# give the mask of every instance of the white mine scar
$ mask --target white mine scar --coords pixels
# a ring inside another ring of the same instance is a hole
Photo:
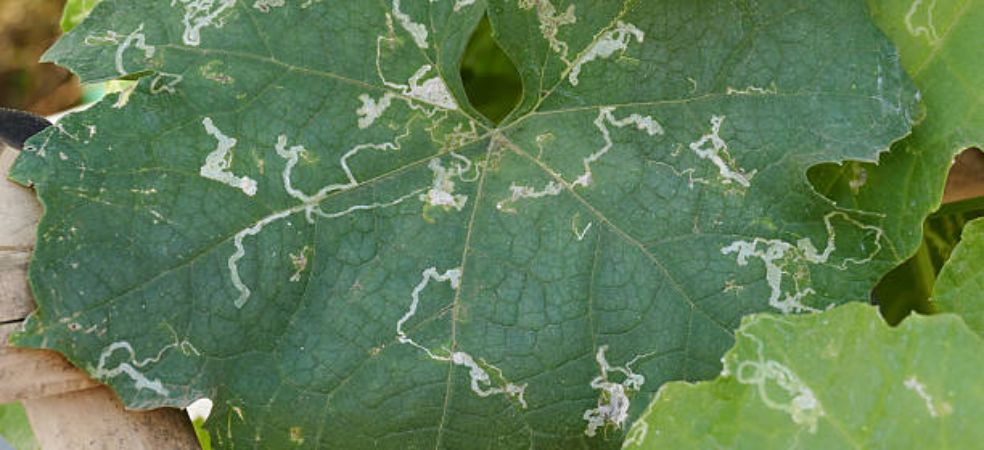
[[[563,190],[563,186],[551,180],[542,190],[537,190],[533,187],[517,185],[513,182],[510,187],[511,197],[501,200],[496,205],[497,209],[504,212],[514,213],[517,211],[510,206],[522,199],[536,199],[551,196],[558,196]]]
[[[774,95],[778,94],[778,88],[774,83],[766,88],[754,86],[748,86],[743,89],[739,89],[729,86],[726,90],[726,95],[744,95],[748,96],[755,95]]]
[[[453,9],[454,13],[459,11],[465,7],[475,4],[476,0],[456,0],[455,4],[454,4]]]
[[[842,212],[827,213],[824,219],[827,235],[826,247],[819,253],[810,238],[799,239],[795,245],[778,239],[755,238],[750,241],[736,241],[721,249],[721,253],[725,255],[736,254],[738,266],[747,266],[749,258],[758,258],[764,263],[766,271],[766,281],[771,291],[769,305],[784,313],[815,312],[820,310],[801,303],[804,297],[815,293],[814,289],[802,286],[809,283],[809,264],[829,266],[838,270],[847,270],[847,264],[861,265],[871,261],[881,249],[882,229],[856,221]],[[840,217],[851,225],[859,229],[873,231],[875,235],[875,245],[873,250],[864,258],[846,258],[839,264],[830,264],[829,259],[836,249],[836,231],[832,223],[833,217]],[[784,275],[790,277],[794,284],[791,292],[783,290],[782,284]]]
[[[330,194],[355,188],[360,185],[348,165],[348,160],[363,150],[369,149],[384,150],[399,150],[399,136],[396,141],[379,144],[359,144],[345,152],[339,161],[347,181],[343,183],[324,186],[315,195],[309,195],[294,187],[291,178],[293,170],[306,150],[303,146],[297,145],[289,147],[287,135],[280,135],[275,146],[276,153],[286,161],[282,174],[284,189],[289,195],[300,203],[288,209],[274,213],[237,233],[234,238],[235,251],[227,261],[231,282],[239,294],[233,305],[240,309],[246,304],[252,293],[249,287],[242,281],[238,266],[239,261],[247,254],[243,242],[246,237],[257,235],[269,224],[303,211],[308,222],[313,224],[316,217],[331,219],[342,217],[358,211],[364,211],[395,206],[411,198],[419,197],[424,189],[415,190],[389,201],[384,201],[354,205],[339,211],[325,212],[320,205]]]
[[[269,12],[273,8],[281,7],[285,6],[285,0],[256,0],[254,4],[253,3],[253,8],[265,13]]]
[[[940,37],[933,23],[933,14],[938,0],[930,0],[928,4],[923,0],[914,0],[909,9],[904,19],[905,25],[909,33],[914,37],[925,36],[931,45],[936,45],[940,42]],[[926,7],[923,13],[924,19],[924,25],[918,25],[914,24],[914,20],[924,5]]]
[[[392,11],[393,15],[404,29],[411,35],[414,41],[419,48],[424,49],[428,49],[428,41],[427,43],[428,33],[427,29],[424,25],[415,22],[406,14],[401,11],[401,4],[400,0],[393,0],[392,5]]]
[[[661,125],[652,117],[632,114],[622,119],[616,119],[613,114],[616,108],[604,107],[599,110],[599,114],[594,123],[602,134],[605,145],[597,151],[583,159],[584,172],[571,185],[576,186],[589,187],[593,182],[593,175],[591,165],[608,153],[613,146],[610,131],[605,123],[607,122],[617,128],[622,128],[633,124],[637,130],[644,131],[650,136],[663,135],[664,131]]]
[[[904,381],[904,387],[912,391],[924,401],[928,412],[931,417],[936,418],[948,415],[952,413],[953,409],[950,403],[942,402],[938,405],[927,391],[926,386],[918,380],[916,376],[912,376]]]
[[[550,0],[519,0],[518,5],[521,9],[528,10],[535,7],[538,20],[540,24],[539,28],[542,35],[548,42],[552,51],[559,54],[560,57],[569,67],[570,63],[568,59],[569,48],[567,43],[558,39],[557,36],[560,26],[569,25],[576,23],[575,9],[575,5],[569,5],[564,13],[559,14]]]
[[[737,167],[735,162],[728,152],[728,145],[720,136],[720,130],[725,117],[721,116],[712,116],[711,121],[712,131],[704,135],[698,140],[689,145],[690,149],[699,157],[710,161],[717,167],[723,184],[736,183],[746,188],[750,187],[752,178],[756,172],[745,173],[742,169]],[[710,148],[704,148],[709,144]]]
[[[582,228],[580,230],[576,224],[577,214],[572,219],[571,224],[571,228],[576,238],[579,242],[584,240],[588,233],[591,229],[593,225],[593,222],[588,222],[588,224]]]
[[[453,208],[459,211],[463,210],[468,198],[465,194],[454,194],[455,186],[453,178],[457,177],[463,181],[473,181],[462,177],[471,170],[472,162],[463,156],[453,152],[450,154],[460,162],[449,169],[443,166],[440,159],[433,158],[427,166],[433,173],[432,187],[425,193],[420,196],[420,200],[431,206],[441,206],[447,208]]]
[[[423,65],[408,81],[410,86],[395,85],[396,88],[401,89],[404,95],[448,110],[457,110],[458,106],[443,79],[439,76],[428,79],[421,83],[420,79],[433,69],[430,65]]]
[[[299,161],[300,156],[307,150],[304,147],[299,145],[288,148],[288,139],[286,135],[279,135],[275,150],[278,155],[286,160],[282,175],[282,179],[285,191],[292,197],[302,202],[310,205],[307,211],[307,217],[308,221],[313,223],[313,218],[311,215],[316,204],[312,197],[293,187],[291,179],[291,175],[294,168]],[[357,181],[348,166],[347,161],[348,157],[355,154],[352,149],[340,158],[340,164],[346,176],[347,182],[343,184],[330,185],[323,190],[324,194],[336,191],[349,189],[358,185]]]
[[[472,141],[477,140],[479,136],[476,121],[469,119],[467,127],[464,123],[457,123],[452,130],[444,136],[444,141],[441,150],[446,151],[463,147],[468,143]],[[464,180],[467,181],[474,181],[478,178],[476,170],[476,176],[472,179]],[[434,125],[441,121],[437,120]]]
[[[155,55],[155,47],[146,44],[146,38],[143,32],[144,25],[142,22],[139,27],[126,37],[119,45],[115,54],[115,65],[117,72],[121,75],[127,75],[128,73],[124,66],[124,53],[132,46],[144,52],[144,56],[147,60]],[[114,32],[108,36],[116,35]]]
[[[635,362],[637,358],[629,362],[623,367],[613,367],[609,365],[605,356],[608,347],[604,345],[597,348],[596,359],[602,374],[593,379],[590,384],[593,389],[601,391],[597,407],[585,411],[582,418],[588,422],[584,434],[590,437],[596,436],[598,428],[613,424],[616,428],[622,428],[629,416],[630,401],[627,392],[638,392],[645,382],[645,377],[632,371],[630,366]],[[610,372],[618,372],[626,377],[619,383],[609,380],[608,376]]]
[[[386,86],[396,90],[404,96],[447,110],[455,110],[459,108],[448,87],[440,76],[435,76],[422,82],[420,80],[434,68],[430,65],[426,64],[419,68],[408,80],[409,85],[400,84],[387,81],[383,76],[377,60],[377,66],[382,81]],[[368,110],[364,104],[362,108],[367,112],[359,115],[368,117],[372,109],[386,109],[380,107],[385,101],[385,97],[373,103]],[[407,103],[412,109],[419,109],[415,105]],[[428,111],[427,116],[433,115],[434,111]],[[375,114],[381,115],[383,111],[379,111]]]
[[[399,91],[402,96],[389,92],[384,93],[378,100],[367,94],[360,94],[358,98],[362,104],[356,111],[358,125],[360,129],[365,129],[370,127],[392,106],[393,100],[402,100],[410,109],[423,112],[427,117],[431,117],[440,111],[455,110],[458,106],[442,79],[436,77],[428,80],[421,85],[418,79],[414,78],[410,80],[412,86],[391,83],[383,79],[384,84]],[[462,131],[460,123],[448,137],[462,137],[477,138],[474,121],[470,121],[472,128],[471,132]],[[429,109],[423,106],[414,100],[430,105],[435,107]],[[423,66],[424,74],[431,66]],[[441,119],[433,123],[438,123]]]
[[[397,41],[390,13],[386,13],[386,22],[388,35],[378,35],[376,46],[376,69],[378,77],[385,86],[398,91],[403,96],[433,105],[443,110],[457,110],[458,106],[448,87],[439,74],[422,82],[420,81],[434,68],[429,64],[423,64],[408,80],[408,84],[401,84],[388,81],[382,70],[382,47],[384,43],[395,45]],[[409,31],[417,39],[420,33],[414,35],[415,24],[409,21],[409,16],[402,15],[407,20],[405,24],[398,14],[398,19],[405,28],[410,27]],[[418,45],[423,44],[422,48],[426,48],[426,29],[422,27],[422,42],[418,40]],[[394,12],[399,12],[399,0],[394,0]],[[418,106],[408,103],[412,109],[420,109]],[[426,114],[432,116],[435,111],[431,111]],[[381,99],[378,103],[382,104],[385,100]]]
[[[294,146],[288,149],[286,135],[280,135],[276,147],[277,154],[287,160],[282,176],[284,187],[288,194],[302,202],[308,223],[314,223],[314,215],[329,218],[341,217],[339,213],[326,213],[320,207],[320,202],[334,192],[347,190],[357,187],[359,184],[349,165],[348,160],[364,150],[371,150],[394,151],[400,148],[398,140],[406,135],[398,137],[396,141],[377,144],[360,144],[353,147],[344,153],[339,161],[347,181],[340,184],[332,184],[322,187],[315,195],[308,195],[293,187],[291,180],[291,174],[300,157],[307,150],[301,146]],[[347,210],[347,212],[363,209],[370,209],[385,206],[390,206],[392,202],[385,202],[366,205],[358,205]],[[398,199],[398,203],[410,195],[410,193]]]
[[[619,51],[623,52],[627,50],[629,43],[633,37],[640,44],[644,41],[645,33],[633,25],[619,21],[614,29],[606,32],[577,57],[570,69],[568,76],[569,82],[576,87],[579,83],[579,75],[584,65],[599,58],[606,59]]]
[[[240,177],[229,171],[232,158],[231,149],[236,145],[237,140],[222,133],[214,124],[211,118],[205,117],[202,122],[208,134],[212,135],[218,142],[217,148],[206,157],[206,162],[200,169],[200,175],[205,178],[211,179],[239,189],[249,196],[254,196],[257,192],[258,187],[256,181],[246,176]]]
[[[391,92],[387,92],[377,101],[367,94],[362,94],[358,97],[362,104],[356,111],[358,117],[358,125],[360,129],[364,129],[370,127],[377,119],[381,117],[390,106],[395,95]]]
[[[200,355],[193,345],[186,341],[178,342],[175,335],[175,342],[165,346],[153,357],[141,360],[137,360],[135,351],[130,343],[126,341],[114,342],[104,349],[99,358],[97,367],[93,368],[90,365],[88,369],[94,378],[101,380],[111,379],[124,374],[133,381],[136,390],[148,389],[162,396],[167,396],[169,392],[159,379],[150,379],[139,370],[150,364],[159,362],[165,353],[173,348],[180,347],[182,352],[187,355],[193,354]],[[127,359],[111,369],[106,367],[109,358],[119,350],[126,352]]]
[[[654,411],[654,407],[662,392],[662,389],[656,393],[656,397],[652,399],[646,409],[640,417],[636,419],[631,428],[627,431],[621,448],[624,449],[631,447],[642,447],[649,432],[649,426],[648,422]],[[659,435],[659,430],[655,430],[655,434]]]
[[[246,304],[252,294],[251,289],[242,281],[237,264],[246,254],[243,242],[246,237],[258,235],[265,226],[299,212],[313,210],[314,214],[324,218],[332,219],[342,217],[358,211],[370,210],[395,206],[411,198],[419,196],[423,189],[411,192],[392,201],[354,205],[340,211],[332,212],[324,212],[318,204],[324,197],[318,197],[310,203],[303,203],[292,208],[273,214],[262,219],[254,225],[238,232],[234,238],[235,252],[229,257],[227,264],[230,274],[230,278],[233,285],[240,294],[233,304],[240,309]]]
[[[757,344],[757,360],[740,361],[734,374],[738,383],[755,385],[761,400],[769,408],[786,412],[796,424],[805,427],[811,433],[815,433],[819,419],[825,415],[822,405],[812,390],[788,367],[774,360],[765,360],[763,353],[763,343],[755,336],[740,332]],[[777,401],[770,396],[770,392],[778,392],[768,387],[770,382],[786,393],[789,398],[785,401]]]
[[[184,7],[184,13],[183,22],[185,29],[183,35],[183,41],[186,45],[197,46],[201,44],[201,30],[207,26],[214,26],[220,29],[224,23],[220,17],[225,11],[235,6],[236,0],[171,0],[171,7],[179,4]]]
[[[230,273],[231,282],[239,293],[238,297],[234,302],[235,307],[241,309],[251,296],[251,290],[242,280],[238,270],[238,262],[245,256],[246,252],[242,241],[248,236],[254,236],[260,233],[265,226],[278,220],[282,219],[290,215],[295,211],[287,210],[264,218],[256,224],[237,233],[234,238],[235,251],[226,262]]]
[[[400,343],[412,345],[424,351],[433,358],[438,358],[430,350],[418,344],[407,336],[403,328],[404,324],[408,321],[416,314],[419,304],[421,292],[425,289],[431,280],[438,282],[448,282],[452,289],[458,289],[460,285],[461,270],[458,268],[447,270],[441,275],[434,266],[425,270],[422,274],[422,281],[411,291],[411,297],[412,301],[408,310],[397,322],[397,336]]]
[[[451,362],[457,365],[467,367],[469,372],[471,390],[480,397],[487,397],[492,395],[501,394],[516,398],[524,409],[528,407],[524,397],[527,384],[520,385],[516,385],[512,383],[506,383],[502,386],[491,387],[492,381],[489,373],[478,364],[469,354],[459,351],[451,354]],[[497,372],[501,379],[503,375],[499,369],[485,362],[484,365]]]
[[[507,382],[500,386],[492,386],[492,378],[483,366],[496,371],[499,378],[503,378],[501,371],[496,367],[486,363],[479,364],[472,356],[467,353],[459,351],[453,352],[448,356],[439,355],[408,337],[403,327],[416,313],[419,305],[421,292],[426,288],[430,281],[443,282],[448,282],[452,289],[458,290],[460,286],[461,274],[460,268],[450,269],[441,274],[432,266],[422,272],[422,279],[411,293],[411,304],[409,310],[398,320],[396,328],[398,342],[413,346],[427,354],[433,360],[452,363],[469,369],[469,373],[471,390],[480,397],[487,397],[492,395],[501,394],[516,398],[525,410],[527,406],[524,396],[527,384],[517,385]]]
[[[137,369],[152,362],[157,362],[161,355],[156,358],[147,359],[142,361],[136,361],[136,356],[133,347],[126,341],[113,343],[104,350],[99,358],[98,366],[94,369],[89,369],[94,378],[102,380],[110,379],[124,374],[134,381],[136,390],[149,389],[162,396],[167,396],[170,392],[164,387],[159,379],[151,380]],[[127,362],[122,362],[113,368],[106,368],[107,359],[117,350],[124,350],[129,354]]]

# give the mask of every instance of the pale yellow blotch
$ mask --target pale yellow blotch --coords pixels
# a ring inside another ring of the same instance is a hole
[[[231,84],[235,82],[234,78],[224,73],[219,70],[224,63],[220,60],[213,60],[202,66],[199,71],[203,78],[225,85]]]
[[[298,445],[302,445],[305,441],[303,434],[303,428],[296,426],[289,429],[289,438],[292,443]]]
[[[861,188],[867,183],[868,175],[867,170],[858,163],[852,163],[851,166],[852,175],[848,183],[850,188],[854,194],[858,194]]]
[[[301,275],[307,267],[309,262],[308,255],[311,251],[310,246],[306,246],[296,253],[291,253],[289,256],[291,260],[291,263],[294,268],[294,272],[290,278],[290,282],[297,282],[301,280]]]

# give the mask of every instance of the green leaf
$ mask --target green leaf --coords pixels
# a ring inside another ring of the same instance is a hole
[[[692,384],[677,382],[665,384],[652,404],[628,434],[626,448],[974,448],[984,439],[979,420],[984,411],[984,389],[977,376],[984,365],[984,343],[955,315],[909,317],[897,329],[888,327],[873,307],[857,304],[840,307],[820,314],[786,317],[763,314],[746,318],[738,332],[735,346],[724,358],[725,369],[717,380]]]
[[[24,408],[18,403],[9,403],[7,404],[0,404],[0,448],[4,448],[3,443],[9,444],[14,450],[28,450],[41,449],[37,443]]]
[[[202,450],[212,450],[211,437],[208,431],[204,426],[204,419],[200,418],[197,418],[192,421],[193,428]]]
[[[302,1],[106,0],[46,55],[89,81],[131,77],[140,83],[34,138],[12,172],[14,180],[35,186],[46,209],[30,275],[39,306],[17,344],[55,349],[116,390],[129,407],[183,406],[203,396],[216,402],[207,426],[217,449],[234,446],[355,448],[612,447],[620,443],[625,423],[665,381],[713,377],[742,315],[762,311],[798,312],[865,298],[877,279],[900,260],[885,223],[912,218],[842,209],[814,191],[805,174],[812,164],[849,159],[871,161],[909,131],[916,96],[889,41],[871,24],[864,6],[849,0],[738,3],[457,0],[352,2]],[[469,37],[487,11],[495,37],[521,74],[525,90],[519,107],[496,128],[469,105],[457,73]]]
[[[928,315],[938,309],[930,302],[938,274],[949,260],[954,249],[960,241],[962,231],[969,221],[984,215],[984,198],[975,198],[947,204],[927,218],[923,227],[924,239],[916,255],[886,275],[876,286],[873,295],[880,305],[882,314],[890,324],[897,324],[913,311]]]
[[[962,317],[975,332],[984,335],[984,265],[980,262],[984,260],[984,219],[977,219],[967,224],[963,230],[961,241],[954,249],[950,259],[940,273],[933,291],[933,305],[942,312],[952,312]]]
[[[68,0],[65,4],[61,23],[61,27],[63,31],[67,32],[74,28],[86,18],[90,11],[102,0]]]
[[[908,138],[894,145],[892,151],[882,156],[877,164],[857,162],[819,167],[811,171],[811,178],[822,192],[844,207],[896,215],[897,219],[885,223],[884,232],[895,245],[893,251],[904,259],[917,253],[922,243],[923,230],[921,218],[939,208],[948,171],[955,155],[966,148],[984,146],[984,60],[980,49],[984,47],[984,34],[980,33],[980,24],[984,22],[984,3],[978,0],[867,0],[874,20],[899,48],[902,63],[917,85],[926,111],[925,117]],[[893,322],[908,313],[914,300],[910,294],[893,295],[898,287],[888,280],[879,299],[885,315]],[[933,273],[917,268],[914,280],[930,279]],[[925,290],[932,286],[924,283],[913,286],[913,290]],[[920,257],[924,260],[929,249],[923,248]],[[895,189],[885,190],[885,185],[894,185]]]

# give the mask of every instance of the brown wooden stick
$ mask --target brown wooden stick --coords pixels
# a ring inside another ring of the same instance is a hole
[[[100,384],[86,376],[83,372],[73,366],[59,354],[51,351],[24,349],[5,347],[7,336],[19,328],[21,324],[12,324],[0,325],[0,403],[40,398],[48,396],[65,394],[70,392],[98,387]]]
[[[126,411],[109,387],[101,386],[91,389],[35,399],[22,402],[39,443],[45,449],[107,449],[152,450],[164,449],[189,450],[200,448],[187,415],[182,410],[166,409],[143,412]]]

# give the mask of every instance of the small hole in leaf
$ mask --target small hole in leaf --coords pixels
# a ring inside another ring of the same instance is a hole
[[[463,56],[460,71],[465,91],[471,104],[478,112],[497,124],[514,108],[519,101],[522,93],[522,85],[519,73],[513,63],[493,39],[491,24],[486,16],[480,23],[470,40]]]

